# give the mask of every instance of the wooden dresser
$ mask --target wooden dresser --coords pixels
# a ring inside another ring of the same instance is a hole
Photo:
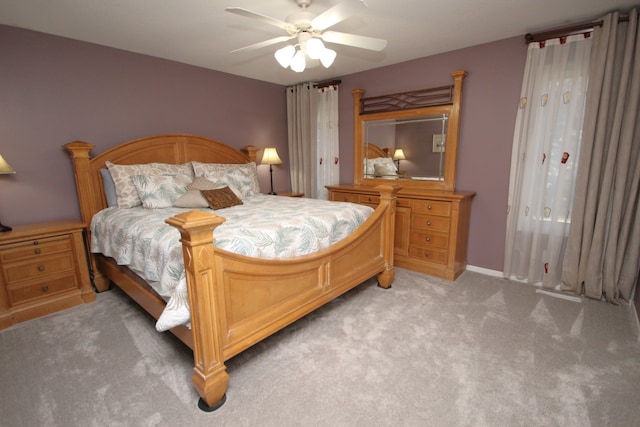
[[[421,272],[454,281],[466,268],[471,202],[475,192],[458,192],[418,189],[400,189],[396,203],[395,241],[394,264],[398,267]],[[352,202],[376,207],[379,202],[378,194],[374,187],[362,185],[341,185],[339,186],[328,186],[330,200]]]
[[[73,219],[31,225],[15,226],[12,231],[0,233],[0,330],[14,324],[77,305],[94,301],[96,297],[91,284],[83,233],[85,226],[82,222]]]

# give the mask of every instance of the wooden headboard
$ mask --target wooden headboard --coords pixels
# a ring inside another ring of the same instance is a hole
[[[381,148],[374,144],[370,142],[366,144],[367,149],[366,152],[366,158],[369,159],[377,158],[382,157],[391,157],[390,149],[386,148]]]
[[[191,161],[197,161],[205,163],[218,163],[239,164],[251,162],[255,162],[259,147],[248,146],[239,151],[221,142],[203,137],[185,134],[171,134],[146,137],[126,142],[116,146],[92,158],[89,154],[95,145],[80,141],[74,141],[63,146],[69,153],[72,159],[79,204],[83,221],[88,225],[95,213],[107,207],[100,169],[106,168],[107,161],[117,164],[143,164],[153,162],[175,164],[182,164]]]

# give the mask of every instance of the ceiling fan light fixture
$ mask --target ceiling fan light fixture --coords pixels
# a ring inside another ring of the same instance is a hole
[[[326,68],[330,67],[334,61],[337,55],[337,54],[334,50],[325,48],[322,52],[320,58],[321,64]]]
[[[283,68],[287,68],[291,63],[296,51],[295,47],[292,45],[289,45],[277,50],[274,55],[277,61]]]
[[[300,50],[299,49],[293,57],[290,64],[291,69],[296,72],[303,72],[306,67],[305,54]]]
[[[309,58],[314,59],[320,59],[325,49],[325,47],[323,43],[320,39],[316,38],[310,38],[306,43],[306,51]]]

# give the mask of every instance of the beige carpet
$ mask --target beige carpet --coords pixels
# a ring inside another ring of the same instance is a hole
[[[383,290],[370,281],[226,363],[231,378],[225,405],[214,413],[200,412],[190,380],[192,363],[190,351],[171,336],[155,332],[152,321],[117,290],[99,294],[96,302],[15,326],[0,332],[0,426],[474,426],[640,426],[640,347],[628,309],[588,300],[576,303],[536,294],[534,287],[467,272],[453,283],[400,269],[392,290]]]

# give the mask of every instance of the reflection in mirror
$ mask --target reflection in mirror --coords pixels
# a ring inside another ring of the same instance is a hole
[[[400,179],[413,179],[443,182],[446,151],[447,114],[429,116],[370,121],[364,122],[365,158],[363,170],[365,178]]]

